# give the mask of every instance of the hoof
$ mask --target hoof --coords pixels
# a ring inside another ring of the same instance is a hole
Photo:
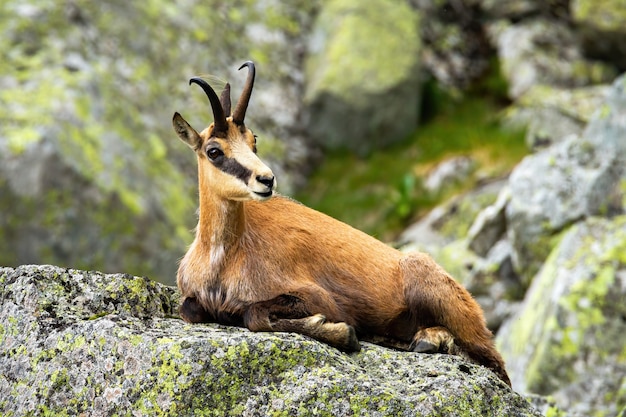
[[[360,351],[361,347],[358,340],[355,329],[351,326],[343,322],[337,323],[324,323],[321,328],[325,335],[326,342],[331,345],[345,352],[356,352]]]
[[[415,342],[411,344],[410,349],[411,351],[419,353],[437,353],[439,350],[439,346],[436,345],[428,341],[424,340],[421,340],[416,343]]]
[[[440,327],[423,328],[415,335],[409,349],[415,352],[424,353],[446,353],[455,354],[456,350],[453,336],[446,328]]]
[[[361,347],[357,337],[355,329],[351,326],[346,326],[348,327],[348,330],[347,351],[352,352],[359,352],[361,349]]]

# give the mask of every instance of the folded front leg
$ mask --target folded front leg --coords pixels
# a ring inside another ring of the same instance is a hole
[[[244,315],[244,325],[253,331],[265,331],[292,332],[305,335],[330,345],[344,351],[360,351],[360,346],[354,328],[343,322],[327,322],[325,316],[319,312],[315,313],[311,312],[310,308],[304,300],[298,296],[287,294],[282,294],[272,299],[252,304]]]

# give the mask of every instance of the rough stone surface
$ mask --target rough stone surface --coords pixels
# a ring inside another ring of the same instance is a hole
[[[514,262],[517,272],[523,272],[527,279],[534,275],[552,248],[552,237],[567,226],[588,216],[599,214],[610,214],[623,211],[623,183],[626,163],[626,91],[626,77],[620,77],[613,85],[606,102],[597,111],[581,137],[572,137],[556,144],[545,151],[527,157],[515,168],[510,177],[511,198],[506,210],[507,234],[515,250]]]
[[[506,227],[504,209],[509,197],[508,189],[504,188],[506,181],[502,180],[486,184],[465,195],[458,196],[431,211],[427,216],[407,229],[400,238],[404,251],[418,250],[427,252],[459,282],[463,284],[477,300],[483,309],[488,326],[493,332],[497,331],[501,324],[512,315],[523,295],[522,285],[512,266],[513,249],[509,241],[504,238]]]
[[[419,116],[420,88],[419,54],[420,46],[418,13],[402,2],[379,0],[366,2],[351,0],[332,0],[327,3],[318,17],[312,34],[307,62],[307,82],[305,98],[309,113],[308,132],[313,140],[327,148],[343,148],[362,154],[406,138],[416,128]]]
[[[519,19],[531,15],[535,15],[539,13],[545,5],[546,2],[535,0],[482,0],[480,3],[483,10],[489,15],[498,18],[515,18]]]
[[[505,210],[510,198],[510,188],[504,188],[500,193],[495,203],[483,209],[476,217],[468,232],[469,248],[480,256],[485,256],[489,251],[502,237],[506,230],[506,223]]]
[[[626,404],[626,350],[623,337],[626,328],[626,216],[619,216],[612,219],[590,218],[572,227],[564,236],[532,283],[520,311],[507,322],[499,333],[497,341],[511,372],[514,388],[552,396],[560,406],[577,415],[616,415]]]
[[[442,87],[453,90],[464,90],[483,75],[489,68],[492,51],[481,23],[483,16],[475,1],[465,1],[453,2],[433,0],[408,0],[421,13],[422,17],[420,24],[421,38],[423,42],[422,59],[424,68]]]
[[[514,393],[487,369],[448,355],[428,355],[398,352],[365,343],[360,353],[349,355],[297,334],[253,333],[246,330],[215,325],[188,325],[175,316],[178,301],[175,289],[139,277],[62,269],[51,266],[23,266],[16,268],[0,268],[0,413],[5,416],[34,414],[49,415],[181,415],[319,415],[338,416],[363,415],[394,416],[539,415],[524,398]]]
[[[428,174],[424,180],[424,187],[431,192],[440,192],[442,188],[452,185],[462,180],[469,175],[476,165],[474,160],[472,158],[465,156],[459,156],[447,159],[435,166]]]
[[[617,65],[622,71],[626,70],[626,44],[623,40],[626,35],[626,1],[622,0],[572,0],[571,5],[571,11],[572,19],[580,29],[579,31],[583,47],[588,55],[604,59]]]
[[[506,109],[503,116],[504,124],[517,128],[521,127],[526,128],[526,142],[529,148],[535,151],[567,138],[572,135],[580,136],[594,113],[605,101],[610,89],[610,85],[600,85],[570,89],[556,88],[545,85],[535,85],[515,101],[513,105]]]
[[[458,195],[431,211],[428,215],[405,230],[398,240],[403,244],[409,244],[428,252],[436,251],[453,242],[465,238],[475,218],[482,210],[491,205],[496,201],[501,190],[505,186],[506,181],[500,180],[486,183],[463,195]]]
[[[121,1],[99,2],[3,1],[1,5],[0,34],[6,54],[0,62],[0,103],[3,121],[0,125],[0,246],[0,264],[53,263],[148,275],[171,283],[182,249],[191,239],[197,192],[194,154],[176,138],[171,126],[172,113],[180,110],[198,130],[213,122],[207,101],[201,90],[188,86],[190,76],[211,74],[231,82],[235,100],[246,76],[235,69],[244,61],[251,58],[258,64],[257,81],[247,119],[259,137],[259,155],[270,162],[280,180],[282,193],[288,191],[295,178],[285,175],[291,163],[298,166],[297,175],[303,175],[306,156],[302,149],[301,108],[302,82],[301,54],[305,47],[301,34],[308,29],[317,9],[311,2],[203,2],[201,7],[191,1],[175,5],[161,0],[138,3]],[[214,77],[210,80],[218,89],[221,85]]]
[[[571,88],[611,81],[615,76],[614,69],[604,63],[587,59],[582,52],[574,31],[563,22],[541,18],[525,20],[517,24],[511,24],[503,21],[495,22],[488,27],[493,44],[497,47],[503,76],[507,79],[509,86],[509,96],[514,99],[518,98],[533,86],[539,84]]]

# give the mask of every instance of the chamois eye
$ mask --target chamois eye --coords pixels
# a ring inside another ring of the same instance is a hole
[[[214,160],[223,155],[223,151],[218,148],[209,148],[211,149],[207,150],[207,155],[209,159]]]

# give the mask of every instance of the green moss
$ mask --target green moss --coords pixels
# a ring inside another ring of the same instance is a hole
[[[166,345],[160,347],[161,351],[157,355],[155,359],[156,363],[155,370],[157,377],[157,387],[148,391],[143,391],[134,405],[142,411],[154,415],[177,415],[176,405],[176,400],[180,398],[180,393],[185,391],[190,385],[186,378],[190,373],[191,369],[191,365],[179,362],[182,357],[178,346],[173,341],[163,340],[159,340],[158,345]],[[162,408],[157,397],[164,395],[171,400],[173,407],[166,409]],[[137,387],[140,391],[142,387]]]
[[[626,1],[622,0],[580,0],[572,3],[572,14],[577,21],[593,26],[597,29],[612,32],[619,32],[623,31],[624,24],[626,21]]]
[[[468,198],[459,198],[458,203],[454,203],[453,209],[449,210],[454,213],[446,219],[439,231],[443,236],[451,240],[460,239],[466,237],[468,232],[479,212],[495,202],[498,196],[497,193],[490,194],[486,193],[476,196],[472,196]]]
[[[566,417],[567,413],[564,411],[555,406],[550,406],[546,411],[545,413],[545,417]]]
[[[69,333],[66,333],[57,343],[56,348],[60,351],[76,350],[84,346],[86,342],[85,336],[80,335],[76,336]]]
[[[365,3],[348,0],[335,0],[327,3],[321,12],[329,18],[320,17],[319,21],[331,21],[335,26],[327,29],[333,39],[324,55],[311,61],[322,60],[334,63],[325,73],[311,74],[315,90],[333,92],[358,104],[364,97],[343,94],[348,91],[376,92],[394,86],[397,80],[407,78],[407,73],[414,71],[415,55],[419,53],[418,14],[405,3],[388,0],[376,0]],[[371,37],[367,35],[373,31],[377,32],[376,43],[385,47],[372,48]],[[309,68],[319,68],[319,65],[310,65]],[[359,83],[359,88],[355,90],[354,83]],[[337,24],[338,17],[341,24]]]
[[[96,320],[102,317],[104,317],[110,314],[110,312],[104,311],[91,315],[88,319],[91,320]]]
[[[464,282],[464,281],[468,274],[468,270],[467,265],[472,263],[477,260],[477,255],[467,248],[467,241],[459,239],[445,246],[432,255],[441,266],[453,277],[460,282]]]
[[[61,369],[59,370],[55,370],[50,376],[50,382],[52,383],[51,390],[64,389],[69,386],[70,388],[68,371],[65,369]]]
[[[580,377],[579,373],[571,364],[583,355],[590,349],[594,349],[594,356],[607,359],[623,352],[623,346],[615,341],[623,331],[614,321],[626,312],[621,303],[614,301],[612,297],[615,276],[626,242],[623,226],[625,219],[617,217],[610,225],[591,219],[588,228],[605,230],[609,226],[614,232],[598,241],[596,232],[583,235],[579,249],[575,254],[563,260],[559,250],[553,251],[546,261],[536,284],[542,286],[533,288],[534,297],[527,299],[524,316],[515,321],[509,333],[514,335],[505,350],[514,357],[523,356],[529,345],[536,348],[525,369],[525,378],[528,389],[533,392],[547,393],[554,389],[555,385],[570,382]],[[556,307],[544,302],[545,295],[553,292],[554,280],[563,275],[562,268],[576,269],[582,266],[589,272],[582,278],[571,284],[560,298]],[[594,345],[601,345],[601,349],[589,347],[589,340],[594,340]],[[578,232],[577,226],[568,233]]]

